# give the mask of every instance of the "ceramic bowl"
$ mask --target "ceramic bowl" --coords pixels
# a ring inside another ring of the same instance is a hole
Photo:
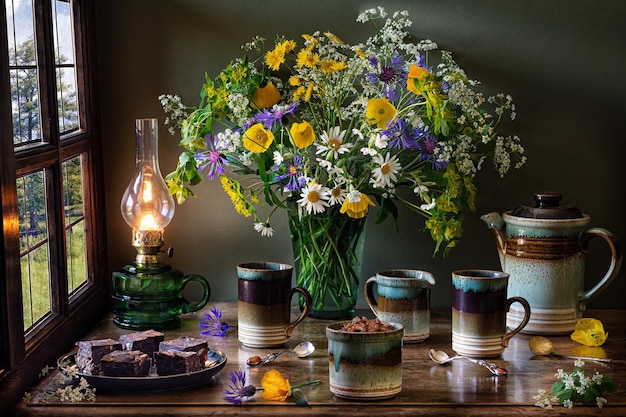
[[[329,377],[330,391],[339,398],[358,400],[379,400],[395,397],[402,389],[402,348],[404,328],[401,324],[391,323],[393,329],[381,332],[353,332],[341,330],[346,322],[338,322],[327,326],[326,333],[328,340],[329,364]]]

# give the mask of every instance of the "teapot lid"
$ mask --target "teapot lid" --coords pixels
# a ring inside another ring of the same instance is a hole
[[[511,212],[511,216],[540,219],[570,219],[583,218],[584,216],[579,208],[571,204],[559,205],[562,198],[561,194],[554,192],[542,192],[533,194],[535,202],[535,206],[521,205]]]

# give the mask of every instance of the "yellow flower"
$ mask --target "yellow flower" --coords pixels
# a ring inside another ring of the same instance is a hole
[[[379,128],[386,128],[390,121],[395,117],[396,111],[395,107],[385,98],[375,98],[368,101],[366,112],[366,117],[371,125],[375,125]]]
[[[288,53],[294,50],[296,46],[296,42],[293,40],[286,40],[280,44],[282,48],[283,48],[285,53]]]
[[[315,139],[314,131],[310,123],[306,121],[304,121],[301,123],[294,122],[291,128],[290,132],[293,142],[297,148],[301,149],[306,147],[312,144]]]
[[[294,101],[298,100],[302,98],[306,92],[306,88],[304,86],[300,86],[294,91],[293,95],[293,99]]]
[[[314,68],[320,59],[319,54],[313,53],[305,49],[301,49],[298,53],[296,59],[296,65],[299,67],[305,67]]]
[[[301,78],[297,76],[292,76],[294,75],[290,76],[288,81],[291,86],[298,86],[301,82]]]
[[[288,380],[284,378],[280,372],[276,370],[270,370],[262,377],[261,384],[263,388],[262,394],[262,398],[267,401],[285,401],[289,395],[291,390],[291,387]]]
[[[421,84],[425,81],[429,74],[428,70],[415,64],[410,66],[407,81],[407,89],[412,92],[421,96],[422,92],[415,86]]]
[[[280,98],[280,93],[279,91],[270,80],[265,87],[257,87],[253,95],[252,100],[252,107],[256,109],[261,109],[270,107],[279,102]]]
[[[273,50],[266,53],[265,57],[265,61],[268,66],[274,71],[278,70],[281,64],[285,62],[285,54],[283,48],[278,47]]]
[[[340,45],[343,45],[344,43],[339,37],[334,34],[330,32],[324,32],[324,35],[332,42],[336,43]]]
[[[229,196],[237,212],[246,217],[250,217],[253,211],[255,211],[254,207],[249,204],[245,199],[242,188],[240,183],[234,180],[232,180],[225,175],[221,175],[220,178],[221,184],[224,190]]]
[[[243,142],[244,148],[252,152],[256,153],[260,153],[265,152],[274,140],[274,136],[272,132],[265,129],[261,123],[257,123],[249,128],[245,133],[243,138]]]
[[[321,71],[328,75],[330,75],[334,72],[342,70],[346,68],[347,67],[346,63],[342,61],[330,60],[324,60],[320,62],[320,67]]]
[[[311,98],[314,86],[314,83],[311,82],[307,87],[304,99],[307,102],[309,102]]]
[[[586,346],[601,346],[606,340],[609,334],[604,332],[604,328],[602,322],[596,319],[590,318],[583,318],[578,321],[574,331],[571,335],[571,339]]]
[[[365,194],[360,194],[360,200],[356,202],[351,202],[349,198],[345,199],[340,210],[340,213],[345,213],[350,217],[355,219],[359,219],[364,217],[367,215],[369,207],[367,206],[375,206],[371,199]]]

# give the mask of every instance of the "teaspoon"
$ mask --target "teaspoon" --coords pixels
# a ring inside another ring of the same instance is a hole
[[[533,336],[529,341],[529,347],[532,352],[537,355],[544,356],[551,356],[563,358],[586,360],[592,361],[605,362],[611,362],[612,359],[581,356],[559,354],[553,352],[554,346],[552,342],[548,339],[544,337],[540,336]]]
[[[263,357],[255,356],[248,358],[247,363],[248,366],[257,366],[265,364],[272,362],[280,355],[284,353],[291,353],[295,354],[299,358],[304,358],[310,355],[315,351],[315,347],[312,343],[308,341],[304,341],[295,346],[292,350],[285,350],[277,352],[271,353]]]
[[[430,349],[428,353],[431,360],[435,362],[440,364],[444,364],[456,359],[464,359],[482,366],[488,369],[493,375],[500,376],[507,375],[508,371],[502,367],[498,367],[496,364],[492,363],[479,359],[475,359],[464,356],[455,356],[451,357],[445,352],[440,350]]]

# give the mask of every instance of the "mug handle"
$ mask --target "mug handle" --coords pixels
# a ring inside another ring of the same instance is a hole
[[[366,301],[373,313],[378,317],[379,315],[379,311],[377,302],[375,299],[373,288],[374,290],[374,284],[377,282],[376,277],[370,277],[366,282],[364,286],[364,293]]]
[[[291,300],[294,294],[299,293],[304,297],[304,307],[296,320],[288,325],[285,329],[285,336],[290,337],[296,325],[298,325],[309,313],[312,307],[312,299],[308,291],[301,287],[295,287],[287,290],[287,299],[291,305]]]
[[[507,313],[512,303],[519,302],[522,306],[525,312],[524,317],[521,322],[516,328],[509,332],[504,334],[502,342],[502,346],[506,348],[511,338],[522,330],[527,324],[529,322],[531,311],[530,305],[526,299],[522,297],[515,296],[507,299],[505,306]]]
[[[184,299],[183,313],[187,313],[196,311],[202,308],[206,305],[209,300],[211,293],[211,289],[209,284],[207,280],[203,277],[199,275],[194,274],[186,275],[183,280],[181,289],[185,287],[189,282],[194,281],[199,283],[203,288],[203,296],[201,300],[196,304],[191,304],[188,300]]]
[[[620,242],[612,233],[605,229],[601,228],[590,228],[582,234],[581,248],[584,254],[587,252],[589,243],[593,238],[599,237],[606,241],[611,251],[611,262],[607,271],[601,280],[591,289],[583,294],[580,298],[578,304],[579,311],[585,311],[587,303],[597,296],[604,288],[606,288],[617,275],[620,269],[622,261],[622,250]]]

